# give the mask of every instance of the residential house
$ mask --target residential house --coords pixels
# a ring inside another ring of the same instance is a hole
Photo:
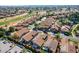
[[[55,23],[51,26],[50,30],[53,32],[57,32],[61,30],[60,29],[61,25],[56,23]]]
[[[61,27],[61,31],[64,32],[69,32],[71,27],[67,25],[65,25]]]
[[[17,31],[23,29],[21,28],[25,28],[22,26],[19,26],[15,27],[16,32]]]
[[[53,23],[53,18],[47,18],[46,20],[41,22],[39,25],[40,25],[39,28],[40,29],[46,31],[46,29],[49,29]]]
[[[16,32],[19,38],[20,38],[24,35],[29,32],[29,29],[25,28],[20,29],[22,30],[16,31]]]
[[[76,51],[75,46],[73,42],[69,42],[69,40],[67,39],[61,39],[60,48],[60,52],[63,53],[75,53]]]
[[[37,52],[38,50],[41,51],[39,50],[43,44],[46,40],[46,34],[44,33],[39,33],[32,41],[33,45],[32,46],[33,50],[34,48]]]
[[[30,32],[26,34],[21,38],[20,43],[23,43],[21,44],[25,45],[29,44],[34,37],[39,33],[35,31],[30,31]]]
[[[68,53],[76,53],[76,50],[74,42],[70,41],[68,44]]]
[[[55,38],[51,35],[49,34],[47,38],[47,41],[44,43],[43,48],[45,51],[50,52],[54,52],[55,53],[58,45],[58,41],[55,39],[57,38]]]

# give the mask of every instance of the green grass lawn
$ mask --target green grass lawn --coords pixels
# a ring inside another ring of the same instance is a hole
[[[19,16],[15,18],[11,19],[7,19],[3,22],[0,22],[0,25],[7,25],[12,22],[15,22],[26,19],[27,18],[32,16],[34,14],[29,14],[27,15]],[[6,22],[6,20],[7,20],[7,21]]]
[[[17,17],[13,19],[7,20],[9,21],[0,22],[0,25],[7,25],[11,22],[16,22],[23,19],[24,18],[26,17],[24,16],[21,16]]]

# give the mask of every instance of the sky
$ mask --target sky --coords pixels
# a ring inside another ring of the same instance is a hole
[[[13,5],[79,5],[79,0],[0,0],[0,5],[10,5],[8,6]]]

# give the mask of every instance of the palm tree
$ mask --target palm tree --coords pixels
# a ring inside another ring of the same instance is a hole
[[[76,37],[75,35],[76,35],[77,28],[79,27],[79,24],[77,24],[73,26],[72,29],[71,33],[73,37]]]

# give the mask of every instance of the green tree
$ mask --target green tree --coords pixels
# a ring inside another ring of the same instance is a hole
[[[2,31],[0,31],[0,37],[4,36],[4,32]]]
[[[79,13],[77,12],[72,14],[67,18],[75,24],[79,23]]]
[[[15,30],[15,28],[13,27],[9,27],[9,31],[12,32],[16,31]]]

